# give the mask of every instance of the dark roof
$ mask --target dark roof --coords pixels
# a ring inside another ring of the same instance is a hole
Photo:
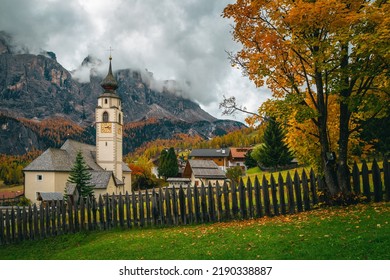
[[[37,192],[38,199],[36,200],[43,201],[50,201],[63,200],[63,194],[59,192],[39,192],[38,194]]]
[[[190,154],[189,156],[192,157],[229,157],[230,153],[230,149],[228,148],[223,148],[221,149],[193,149]]]
[[[111,171],[106,171],[102,170],[104,171],[91,171],[91,182],[90,180],[91,185],[93,185],[95,189],[106,189],[110,180],[111,177],[113,177],[113,172]]]
[[[166,181],[169,182],[183,182],[187,183],[192,181],[191,180],[190,178],[174,177],[169,177],[171,178],[167,178]]]
[[[190,166],[195,178],[217,179],[225,179],[227,178],[225,174],[218,166],[214,161],[210,160],[189,160],[188,163]]]
[[[84,159],[90,170],[97,171],[105,171],[96,162],[96,148],[95,146],[82,143],[72,140],[67,140],[61,147],[60,149],[51,148],[47,149],[44,153],[37,158],[26,167],[25,166],[24,171],[70,171],[73,166],[78,152],[81,151]],[[122,162],[122,168],[124,172],[131,172],[130,168],[126,164]]]

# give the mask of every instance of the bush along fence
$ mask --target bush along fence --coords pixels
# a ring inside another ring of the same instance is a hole
[[[25,240],[36,240],[59,235],[90,230],[108,230],[114,228],[128,228],[170,226],[223,221],[238,219],[260,218],[264,216],[274,216],[290,214],[310,210],[319,203],[318,193],[321,189],[322,181],[311,170],[308,174],[304,171],[300,175],[296,172],[283,178],[281,174],[276,178],[272,174],[268,181],[265,176],[261,179],[247,180],[246,185],[242,181],[237,185],[226,182],[222,185],[179,188],[160,188],[142,192],[100,196],[95,199],[82,200],[77,204],[61,201],[56,201],[45,206],[44,204],[7,208],[0,211],[0,244],[16,243]],[[390,201],[390,179],[388,163],[386,159],[381,170],[375,160],[370,171],[364,163],[361,172],[355,163],[351,176],[351,192],[365,196],[367,201]]]

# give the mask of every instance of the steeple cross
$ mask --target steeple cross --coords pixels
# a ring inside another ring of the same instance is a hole
[[[111,60],[112,58],[111,53],[112,55],[112,51],[115,49],[112,49],[111,45],[107,51],[111,52],[110,53],[109,59]]]

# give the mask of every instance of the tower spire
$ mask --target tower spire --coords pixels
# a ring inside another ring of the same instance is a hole
[[[109,64],[109,68],[108,73],[104,80],[102,81],[101,85],[103,89],[107,92],[112,93],[114,93],[118,86],[117,82],[112,72],[112,67],[111,63],[112,59],[111,52],[111,47],[110,49]]]

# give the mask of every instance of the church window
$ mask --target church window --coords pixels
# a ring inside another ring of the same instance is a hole
[[[108,104],[108,99],[105,99],[105,104]]]
[[[103,122],[108,122],[108,114],[109,113],[105,112],[103,114]]]
[[[43,179],[43,175],[39,174],[37,176],[37,181],[42,181]]]
[[[119,112],[119,114],[118,121],[120,125],[121,123],[121,114]]]

